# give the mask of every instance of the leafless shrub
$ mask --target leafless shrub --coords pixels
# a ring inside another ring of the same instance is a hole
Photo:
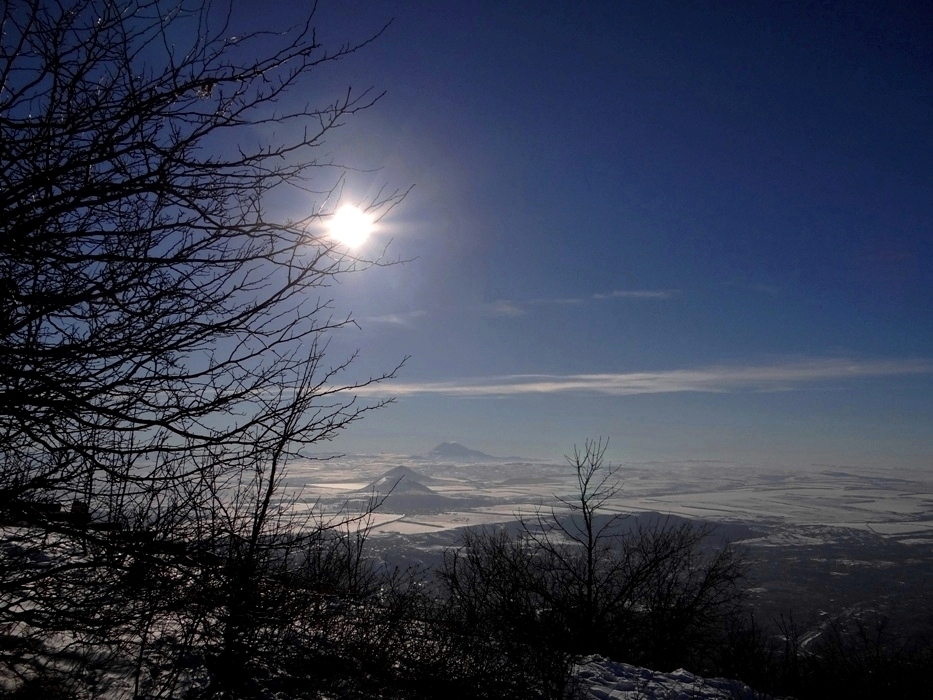
[[[440,580],[454,616],[465,630],[476,630],[474,645],[488,655],[484,662],[531,669],[540,691],[557,698],[564,692],[572,659],[584,653],[601,653],[615,659],[662,669],[699,661],[708,652],[740,599],[739,581],[745,569],[742,560],[730,546],[709,550],[704,546],[711,530],[703,525],[675,524],[663,518],[625,530],[622,516],[602,513],[620,487],[613,469],[604,462],[606,442],[589,441],[567,459],[578,480],[574,498],[558,498],[558,505],[522,518],[517,536],[502,530],[477,530],[466,533],[460,547],[447,552]]]

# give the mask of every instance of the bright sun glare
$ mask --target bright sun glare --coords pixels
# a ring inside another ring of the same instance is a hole
[[[342,244],[352,248],[360,245],[365,242],[372,230],[374,221],[371,216],[355,207],[351,206],[343,206],[334,213],[328,225],[331,238]]]

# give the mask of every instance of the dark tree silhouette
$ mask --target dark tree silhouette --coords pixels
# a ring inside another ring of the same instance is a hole
[[[353,357],[330,359],[325,353],[329,334],[353,321],[332,311],[325,288],[340,275],[384,263],[381,256],[364,261],[324,236],[322,225],[339,199],[342,169],[314,156],[327,133],[380,98],[374,91],[351,91],[316,107],[292,99],[311,73],[362,48],[370,39],[329,52],[316,41],[311,21],[285,32],[254,32],[234,37],[223,9],[198,0],[168,4],[151,0],[25,0],[3,3],[0,15],[0,515],[7,531],[0,564],[0,627],[22,640],[66,629],[75,639],[104,640],[115,653],[150,648],[158,629],[178,629],[181,602],[220,576],[232,603],[205,615],[221,625],[224,654],[239,654],[261,601],[256,586],[282,557],[279,544],[301,530],[278,492],[285,468],[302,447],[323,443],[382,402],[358,403],[354,390],[394,374],[357,378],[348,373]],[[306,217],[282,221],[266,208],[270,194],[292,189],[310,202]],[[383,192],[362,205],[378,218],[399,201],[404,192]],[[15,644],[3,657],[9,665],[22,664],[28,653]]]
[[[607,442],[587,441],[582,450],[575,449],[568,462],[576,477],[577,488],[572,497],[557,497],[558,504],[521,519],[516,536],[501,530],[468,531],[460,547],[448,552],[439,578],[453,613],[463,630],[479,629],[473,647],[501,660],[503,649],[527,666],[539,662],[552,673],[535,673],[544,693],[560,698],[574,658],[587,653],[600,653],[621,661],[661,668],[702,664],[709,649],[716,645],[740,599],[744,562],[731,546],[706,546],[711,530],[703,524],[676,523],[659,515],[627,526],[626,516],[605,512],[620,488],[616,472],[604,459]]]

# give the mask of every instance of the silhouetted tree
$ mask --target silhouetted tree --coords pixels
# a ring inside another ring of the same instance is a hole
[[[565,698],[575,653],[567,638],[572,629],[568,619],[570,612],[551,593],[553,571],[539,553],[525,546],[523,540],[502,530],[477,529],[465,531],[459,547],[447,551],[439,575],[445,600],[448,629],[460,683],[475,697]]]
[[[339,196],[340,168],[314,158],[325,134],[380,97],[371,91],[350,92],[316,107],[292,98],[310,73],[359,49],[369,41],[328,51],[317,42],[310,20],[289,31],[234,34],[224,9],[200,0],[174,2],[102,0],[20,1],[0,7],[0,518],[10,527],[0,561],[0,626],[37,642],[60,630],[121,655],[153,649],[161,630],[176,629],[203,591],[226,585],[228,603],[184,624],[221,624],[224,654],[240,655],[267,593],[263,582],[280,571],[304,523],[294,522],[279,489],[288,462],[304,447],[327,441],[381,402],[360,404],[354,390],[394,375],[348,378],[352,356],[331,361],[325,354],[329,334],[353,321],[332,311],[324,289],[340,275],[380,263],[352,256],[321,231]],[[267,207],[268,197],[290,189],[310,201],[307,216],[282,221]],[[378,217],[404,194],[381,193],[364,205]],[[4,662],[22,664],[25,652],[15,648]]]
[[[588,653],[602,653],[618,660],[663,668],[701,663],[720,637],[742,594],[738,584],[745,570],[742,560],[730,546],[706,547],[711,528],[690,522],[679,524],[658,516],[625,529],[625,516],[604,512],[620,489],[614,469],[605,462],[606,442],[589,441],[567,458],[576,478],[577,489],[572,497],[557,497],[558,505],[521,519],[518,535],[487,529],[467,532],[460,547],[447,553],[440,579],[454,616],[466,630],[480,629],[476,643],[493,656],[502,647],[518,657],[542,660],[553,670],[563,670],[565,682],[572,658]],[[563,692],[556,677],[551,693]]]

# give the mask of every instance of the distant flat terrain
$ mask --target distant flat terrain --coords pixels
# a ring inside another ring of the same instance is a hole
[[[837,612],[880,603],[897,615],[900,609],[912,624],[933,626],[933,614],[928,601],[933,600],[933,473],[875,468],[818,465],[761,467],[754,465],[699,461],[691,462],[625,464],[617,468],[622,487],[610,510],[622,513],[650,513],[701,520],[715,524],[721,536],[744,548],[753,566],[748,585],[753,602],[765,619],[791,611],[805,622],[817,620],[821,611]],[[445,548],[456,544],[461,528],[477,526],[509,526],[519,516],[556,503],[554,495],[568,496],[573,493],[574,477],[566,463],[496,460],[451,462],[395,455],[369,455],[294,464],[288,480],[289,492],[319,512],[365,506],[365,487],[389,475],[404,473],[406,478],[417,482],[388,497],[372,519],[372,550],[399,563],[436,564]]]
[[[617,467],[622,489],[612,508],[620,512],[657,512],[715,521],[750,521],[774,526],[777,532],[761,541],[783,544],[793,535],[779,526],[793,526],[800,537],[814,537],[795,526],[815,526],[862,530],[906,544],[933,544],[933,472],[893,472],[880,468],[811,466],[769,468],[719,462],[680,462],[672,463],[639,463]],[[466,502],[462,510],[452,509],[437,521],[461,528],[465,522],[507,520],[517,511],[525,512],[541,503],[549,504],[555,495],[570,495],[573,488],[573,476],[566,464],[523,462],[438,463],[402,456],[382,455],[346,457],[324,462],[311,461],[293,464],[288,481],[293,493],[300,488],[307,498],[343,499],[354,496],[390,472],[404,466],[409,479],[417,479],[437,495]],[[479,499],[483,505],[469,505]]]

